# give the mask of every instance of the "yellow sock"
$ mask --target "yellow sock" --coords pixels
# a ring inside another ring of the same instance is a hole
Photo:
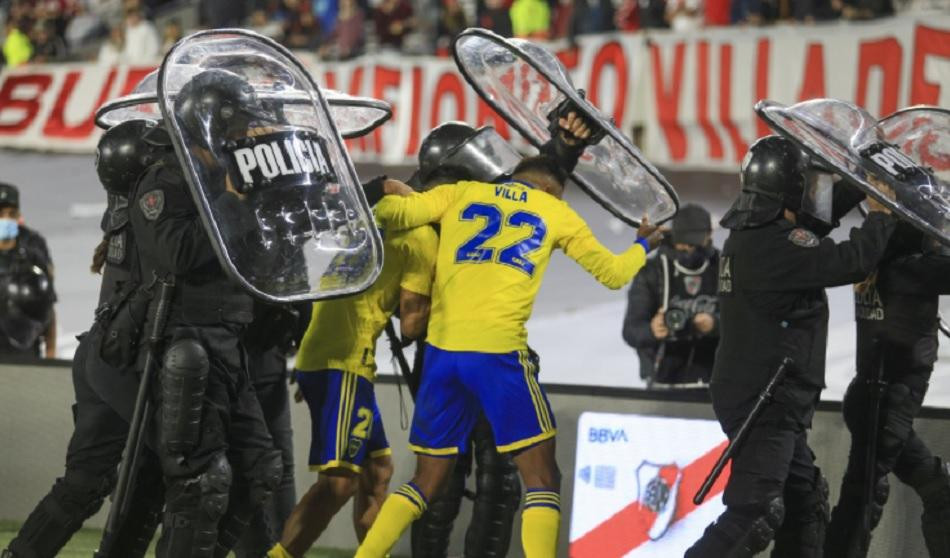
[[[280,543],[276,543],[274,547],[269,550],[266,556],[268,558],[294,558]]]
[[[385,558],[406,529],[426,511],[427,503],[424,495],[411,481],[398,489],[385,500],[374,522],[356,553],[355,558]]]
[[[525,558],[555,558],[557,549],[557,543],[560,518],[560,501],[558,492],[543,490],[529,489],[526,494],[524,510],[522,514],[522,542]]]

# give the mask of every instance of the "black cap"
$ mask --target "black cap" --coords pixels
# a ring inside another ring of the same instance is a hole
[[[686,244],[696,246],[703,246],[712,230],[711,216],[708,211],[698,205],[688,204],[681,207],[673,219],[672,226],[672,241],[676,244]]]
[[[0,183],[0,206],[8,206],[19,207],[19,191],[15,186],[4,183]]]

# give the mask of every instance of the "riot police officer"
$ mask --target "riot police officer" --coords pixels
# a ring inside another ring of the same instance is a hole
[[[773,556],[821,557],[827,519],[827,485],[815,464],[805,436],[824,384],[824,362],[827,337],[828,306],[824,288],[859,281],[872,271],[882,256],[895,222],[884,207],[870,200],[871,212],[861,227],[852,230],[850,240],[838,243],[821,238],[837,224],[836,220],[859,202],[862,196],[842,183],[832,184],[832,176],[813,169],[808,157],[788,139],[772,135],[754,142],[742,165],[740,197],[720,223],[731,231],[722,251],[719,273],[721,335],[710,387],[715,413],[727,435],[733,437],[784,357],[793,362],[782,385],[748,432],[733,458],[732,472],[723,496],[727,509],[686,553],[687,558],[751,557],[775,541]]]
[[[294,476],[293,446],[288,383],[289,376],[287,357],[298,346],[309,321],[311,304],[283,305],[268,304],[254,301],[254,320],[244,335],[244,343],[247,353],[248,367],[257,399],[260,404],[268,430],[281,453],[283,469],[279,484],[269,504],[256,511],[241,541],[234,550],[238,558],[263,556],[267,553],[275,536],[280,534],[296,503]]]
[[[937,355],[938,295],[950,293],[946,279],[950,273],[950,258],[943,247],[902,221],[891,238],[885,258],[874,273],[854,288],[857,340],[857,374],[848,387],[843,406],[845,422],[851,434],[851,450],[838,501],[833,511],[824,555],[854,558],[867,556],[870,533],[880,519],[889,491],[887,476],[891,472],[917,492],[924,505],[922,524],[925,542],[931,557],[950,556],[950,480],[946,462],[934,455],[913,429],[913,422],[921,407]],[[875,436],[873,478],[868,480],[868,446]],[[878,408],[878,422],[873,421],[872,405]],[[869,494],[874,496],[866,509],[865,503]]]
[[[200,219],[178,160],[168,155],[147,169],[130,198],[130,220],[137,243],[137,254],[142,277],[175,282],[165,334],[163,363],[152,395],[157,411],[158,448],[166,484],[166,501],[158,555],[176,557],[223,555],[236,544],[255,509],[263,504],[278,485],[283,471],[280,452],[275,449],[248,377],[241,338],[245,327],[253,320],[253,302],[249,295],[226,275]],[[217,69],[200,73],[184,85],[174,100],[174,110],[183,126],[208,127],[229,137],[248,132],[248,121],[242,117],[261,107],[252,88],[238,75]],[[220,196],[231,196],[223,174],[206,177],[219,188]],[[192,146],[209,154],[209,144]]]
[[[12,185],[0,182],[0,355],[26,355],[41,356],[41,342],[45,347],[45,358],[56,358],[56,326],[53,305],[56,299],[53,283],[53,266],[45,240],[36,232],[22,224],[18,189]]]
[[[628,294],[628,303],[622,331],[624,340],[638,351],[641,377],[652,387],[695,387],[708,385],[718,340],[719,313],[716,287],[719,253],[712,245],[711,215],[699,205],[689,204],[681,207],[672,222],[672,245],[659,247],[656,255],[634,279]]]
[[[128,225],[128,192],[138,177],[168,146],[149,139],[156,130],[153,124],[139,120],[120,124],[107,131],[98,142],[96,168],[100,181],[107,193],[108,203],[102,220],[103,240],[95,251],[91,271],[102,274],[97,320],[89,332],[83,334],[73,360],[72,377],[76,398],[73,409],[75,425],[66,454],[66,470],[29,516],[3,557],[50,558],[55,556],[89,517],[97,512],[116,484],[116,468],[121,458],[129,428],[129,419],[138,384],[137,376],[130,370],[109,365],[100,355],[106,317],[118,300],[134,291],[138,283],[133,271],[134,238]],[[156,528],[163,503],[160,469],[153,453],[147,452],[132,495],[136,503],[117,535],[113,548],[115,555],[132,558],[144,556]]]

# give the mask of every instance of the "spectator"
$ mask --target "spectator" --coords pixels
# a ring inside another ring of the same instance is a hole
[[[456,36],[464,30],[469,27],[468,22],[459,0],[441,0],[439,14],[436,29],[437,34],[436,41],[437,51],[447,52]]]
[[[113,65],[121,63],[124,49],[124,35],[121,27],[117,26],[110,30],[108,38],[100,46],[97,57],[97,62],[104,65]]]
[[[671,246],[663,246],[635,278],[629,292],[628,305],[623,326],[623,339],[638,351],[640,363],[640,375],[652,387],[689,387],[708,384],[718,343],[719,306],[717,297],[718,251],[711,244],[711,218],[707,211],[696,205],[682,206],[673,221]]]
[[[339,9],[339,17],[334,29],[321,51],[323,57],[343,60],[351,58],[361,53],[364,47],[364,26],[365,18],[363,10],[356,0],[340,0]]]
[[[374,13],[375,28],[378,41],[381,47],[387,47],[401,49],[404,40],[414,26],[413,13],[412,7],[408,0],[382,0]]]
[[[669,26],[666,18],[667,0],[633,0],[636,4],[636,14],[639,25],[641,29],[657,29],[666,28]]]
[[[883,17],[893,15],[894,11],[892,0],[832,0],[832,6],[835,10],[840,12],[842,18],[852,20],[862,20]]]
[[[11,16],[8,20],[5,27],[5,39],[3,45],[3,53],[6,65],[11,68],[18,66],[30,60],[33,50],[29,37],[23,32],[19,21],[13,18],[11,12]]]
[[[743,23],[753,25],[761,25],[770,21],[774,20],[778,11],[777,8],[776,0],[733,0],[732,5],[732,19],[733,23]]]
[[[159,58],[161,44],[159,35],[154,25],[143,17],[141,9],[132,7],[126,10],[124,33],[124,45],[122,56],[124,62],[134,64],[154,63]]]
[[[573,34],[578,35],[605,32],[614,30],[614,17],[615,13],[614,6],[611,0],[581,0],[575,3],[573,22]]]
[[[45,345],[46,358],[56,358],[56,331],[54,310],[55,294],[53,287],[53,268],[45,240],[37,233],[23,225],[20,210],[18,189],[12,185],[0,183],[0,287],[0,355],[31,355],[39,357],[41,342]]]
[[[731,0],[704,0],[705,11],[704,23],[706,27],[717,26],[725,26],[731,24]],[[811,0],[792,0],[797,2],[806,1],[813,1]]]
[[[31,60],[40,63],[44,63],[59,60],[65,57],[66,53],[66,49],[64,41],[56,35],[54,25],[51,21],[44,20],[38,22],[34,28],[32,36],[33,52]]]
[[[478,14],[479,26],[491,30],[504,37],[511,37],[513,34],[512,23],[508,7],[505,0],[480,0]]]
[[[328,36],[332,34],[338,21],[339,15],[339,4],[337,0],[312,0],[312,12],[324,36]]]
[[[263,8],[258,8],[252,12],[248,27],[253,31],[270,38],[276,40],[282,39],[284,32],[283,27],[279,21],[269,18],[267,13]]]
[[[78,5],[75,14],[68,22],[65,30],[64,37],[67,46],[70,51],[76,51],[93,40],[107,35],[107,29],[102,20],[96,15],[92,13],[83,5]]]
[[[287,48],[313,50],[319,46],[321,39],[321,31],[318,23],[311,10],[307,9],[295,11],[291,14],[291,18],[285,23],[285,33],[284,42]]]
[[[162,43],[161,52],[163,53],[168,52],[175,43],[183,37],[183,30],[180,22],[177,18],[173,18],[165,23],[162,33]]]
[[[235,0],[201,0],[199,5],[200,15],[200,21],[204,27],[213,29],[220,28],[238,27],[244,21],[246,13],[244,10],[246,2]]]
[[[571,37],[573,33],[572,27],[574,15],[575,4],[574,0],[559,0],[554,8],[554,12],[551,30],[551,39],[557,39]]]
[[[517,38],[540,39],[548,39],[551,25],[550,8],[545,0],[515,0],[510,9],[510,17],[513,34]]]
[[[697,30],[702,28],[704,19],[703,4],[703,0],[667,0],[666,9],[666,14],[667,20],[672,30],[680,32],[688,32]]]

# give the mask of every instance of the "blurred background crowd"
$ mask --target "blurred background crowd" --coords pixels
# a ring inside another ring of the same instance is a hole
[[[950,9],[950,0],[0,0],[3,64],[12,67],[23,63],[96,59],[106,64],[153,62],[187,31],[199,28],[246,27],[273,38],[294,49],[314,52],[326,59],[348,59],[366,52],[392,50],[410,54],[447,54],[452,38],[466,27],[477,26],[491,29],[502,35],[541,39],[573,39],[581,34],[667,28],[683,32],[713,26],[742,25],[766,25],[790,21],[807,23],[839,19],[864,21],[910,10]]]

